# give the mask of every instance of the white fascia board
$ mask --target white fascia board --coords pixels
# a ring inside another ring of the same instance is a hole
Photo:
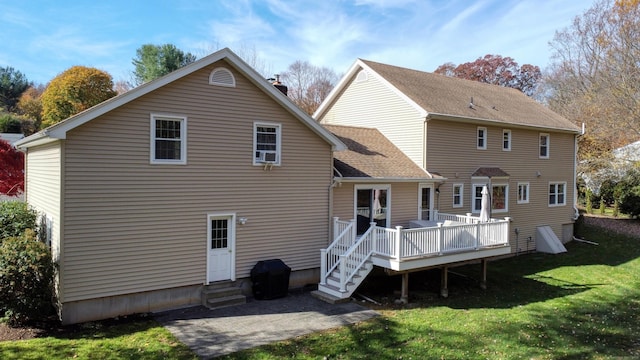
[[[515,128],[533,130],[577,134],[581,133],[579,129],[574,130],[563,128],[558,128],[542,126],[519,124],[481,118],[465,117],[454,115],[435,113],[428,113],[426,117],[427,121],[431,119],[439,120],[456,121],[465,123],[469,123],[481,125]]]

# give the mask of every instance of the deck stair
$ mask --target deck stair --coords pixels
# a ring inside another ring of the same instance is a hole
[[[246,296],[242,294],[242,289],[236,286],[235,282],[229,281],[224,281],[226,282],[215,283],[205,286],[202,291],[201,295],[202,305],[210,309],[215,309],[230,306],[240,305],[246,303]]]
[[[340,267],[335,269],[327,276],[325,284],[319,284],[318,289],[319,291],[332,296],[338,299],[349,299],[353,293],[364,280],[373,268],[373,263],[370,261],[366,261],[359,269],[353,277],[346,284],[344,292],[340,290]]]

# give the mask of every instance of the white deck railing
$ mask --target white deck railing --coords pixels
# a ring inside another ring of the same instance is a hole
[[[492,219],[488,222],[480,222],[479,218],[468,215],[441,214],[434,212],[434,218],[438,220],[437,226],[412,229],[405,229],[400,226],[394,228],[383,228],[371,223],[368,231],[356,240],[356,221],[343,222],[334,217],[334,242],[326,249],[321,249],[321,284],[326,284],[326,280],[333,270],[339,267],[340,271],[340,290],[345,292],[345,286],[372,254],[382,256],[396,261],[400,261],[416,258],[471,251],[508,244],[510,217],[503,220]],[[443,222],[450,222],[446,227]]]

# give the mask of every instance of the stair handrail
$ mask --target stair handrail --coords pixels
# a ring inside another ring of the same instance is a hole
[[[377,227],[375,222],[371,222],[368,230],[362,235],[360,239],[343,254],[339,256],[340,278],[340,292],[346,292],[346,285],[363,266],[373,254]],[[349,259],[359,248],[364,248],[364,251],[359,255],[365,255],[360,259],[355,259],[359,262],[354,266],[346,267],[350,263]]]
[[[339,261],[339,256],[348,250],[355,243],[356,233],[355,229],[356,225],[355,219],[351,219],[348,223],[343,221],[344,228],[341,233],[337,235],[332,243],[325,249],[321,249],[321,278],[320,284],[326,284],[326,279],[332,271],[338,267]],[[334,229],[337,229],[338,218],[334,218]],[[343,249],[339,248],[339,244],[343,246]]]

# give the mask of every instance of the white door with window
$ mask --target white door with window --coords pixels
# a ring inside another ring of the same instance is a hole
[[[207,258],[207,283],[226,280],[234,280],[235,272],[234,273],[235,263],[235,215],[213,215],[208,215]]]
[[[429,184],[430,185],[422,184],[419,187],[419,220],[432,220],[433,198],[433,185]]]

